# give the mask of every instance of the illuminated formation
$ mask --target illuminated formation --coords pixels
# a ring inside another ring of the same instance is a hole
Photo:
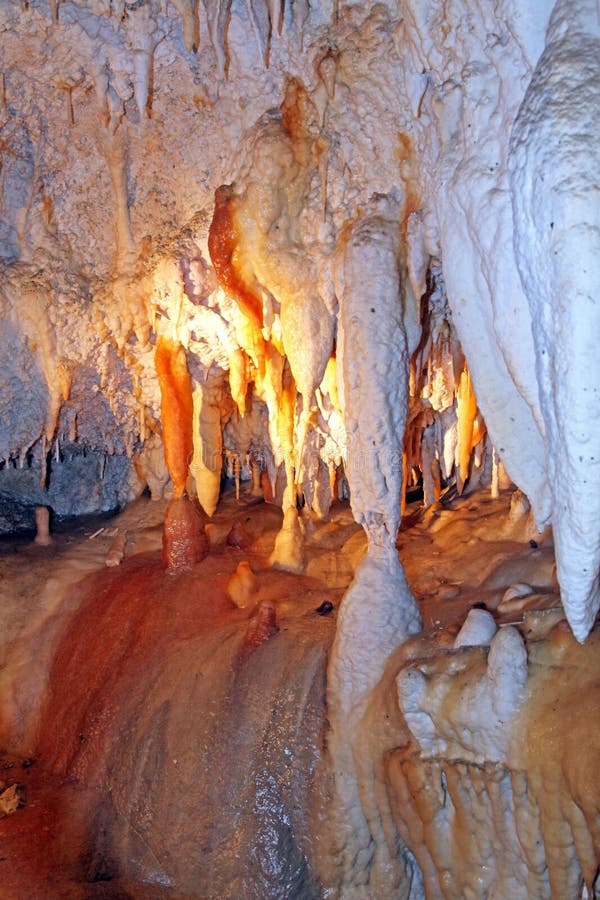
[[[173,485],[175,498],[180,498],[185,493],[189,467],[193,451],[192,426],[193,401],[190,375],[188,371],[185,349],[167,338],[161,336],[156,345],[155,365],[161,392],[161,419],[163,427],[163,441],[165,460]]]
[[[0,533],[8,539],[0,548],[0,740],[8,773],[25,758],[31,805],[17,778],[1,784],[2,894],[35,897],[106,881],[115,894],[153,891],[194,896],[403,897],[592,898],[600,889],[597,618],[600,606],[600,372],[598,357],[600,30],[597,0],[370,2],[245,0],[4,0],[0,8]]]

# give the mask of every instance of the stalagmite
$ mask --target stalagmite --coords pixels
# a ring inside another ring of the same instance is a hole
[[[120,565],[125,554],[125,549],[127,541],[127,531],[117,529],[117,532],[112,540],[107,554],[105,560],[105,565],[108,567],[114,567]]]
[[[179,497],[170,501],[166,511],[163,532],[162,557],[167,570],[174,574],[191,570],[195,564],[201,561],[208,553],[208,542],[201,519],[189,498],[185,497]]]
[[[289,507],[285,512],[282,526],[276,538],[275,546],[269,560],[271,567],[282,569],[296,573],[301,573],[304,569],[305,564],[304,549],[304,537],[298,514],[298,510],[294,507]]]
[[[277,612],[275,602],[268,600],[263,600],[259,605],[256,614],[251,620],[249,625],[241,648],[239,657],[241,661],[265,642],[276,635],[279,631],[279,627],[277,624]]]
[[[454,648],[458,648],[466,646],[488,646],[498,630],[497,626],[491,613],[483,609],[474,608],[469,611],[466,619],[454,641]]]
[[[253,453],[250,458],[251,480],[251,495],[254,497],[258,497],[262,496],[261,477],[263,471],[261,462]]]
[[[395,543],[399,525],[402,484],[402,449],[408,397],[409,359],[416,346],[409,346],[404,319],[402,277],[398,232],[397,206],[383,200],[345,235],[338,275],[340,306],[338,357],[341,367],[341,398],[348,444],[345,468],[350,485],[352,512],[367,534],[368,550],[341,605],[328,675],[328,700],[332,730],[331,748],[337,772],[336,788],[340,811],[340,844],[344,860],[343,884],[347,892],[366,884],[374,895],[384,871],[398,864],[390,859],[385,842],[372,833],[382,825],[373,783],[365,783],[348,736],[357,730],[368,706],[370,694],[381,677],[388,653],[420,627],[420,616],[398,559]]]
[[[236,570],[227,583],[227,592],[232,601],[240,608],[245,608],[256,604],[259,585],[259,581],[253,572],[250,564],[246,561],[241,561]]]
[[[50,513],[48,507],[42,506],[36,507],[35,514],[36,532],[35,543],[42,546],[47,546],[51,544],[52,540],[49,529]]]
[[[167,337],[160,337],[157,342],[155,359],[156,370],[161,390],[161,415],[163,426],[163,445],[166,463],[174,486],[174,497],[181,497],[185,491],[190,461],[193,453],[192,421],[193,415],[193,403],[191,382],[184,348]]]

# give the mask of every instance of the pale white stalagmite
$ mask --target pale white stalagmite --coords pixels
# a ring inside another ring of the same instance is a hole
[[[454,642],[454,648],[459,648],[465,646],[487,646],[496,633],[498,629],[492,614],[486,610],[476,608],[470,610],[464,623]]]
[[[409,359],[415,345],[409,346],[404,318],[407,298],[400,275],[398,209],[396,204],[383,202],[346,234],[342,245],[338,286],[340,304],[338,358],[341,365],[341,396],[347,436],[346,468],[354,517],[364,526],[368,539],[368,550],[343,601],[329,668],[328,699],[332,735],[330,744],[336,770],[336,787],[340,810],[340,839],[343,861],[342,888],[345,896],[372,897],[386,884],[402,881],[402,861],[391,857],[384,836],[373,773],[358,772],[360,754],[353,753],[353,734],[358,733],[373,689],[381,677],[388,654],[410,634],[420,630],[419,613],[398,559],[395,543],[400,520],[400,502],[402,482],[402,449],[408,399]]]
[[[562,600],[573,631],[582,642],[592,626],[600,605],[600,370],[598,363],[598,338],[600,334],[600,283],[597,272],[600,255],[600,144],[598,132],[598,107],[600,100],[600,25],[595,0],[559,1],[553,12],[545,48],[532,79],[513,130],[511,156],[516,252],[522,279],[536,329],[534,333],[542,407],[547,435],[547,458],[553,501],[552,519]]]

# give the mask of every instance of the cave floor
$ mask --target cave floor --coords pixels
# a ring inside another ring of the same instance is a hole
[[[327,652],[333,638],[337,608],[367,545],[362,530],[354,522],[347,504],[335,504],[326,522],[303,516],[306,565],[303,576],[271,569],[268,562],[281,521],[281,510],[243,494],[239,502],[229,490],[208,527],[211,551],[188,576],[165,577],[160,561],[161,529],[166,503],[141,499],[113,519],[90,520],[74,529],[56,532],[51,545],[43,548],[26,539],[3,540],[0,545],[0,698],[3,702],[0,724],[1,780],[8,786],[18,784],[22,802],[15,812],[0,820],[0,896],[7,899],[81,897],[179,897],[178,884],[144,884],[109,868],[104,854],[86,844],[89,810],[111,789],[110,773],[100,775],[91,760],[95,756],[111,759],[106,733],[137,727],[119,717],[148,664],[148,653],[136,652],[137,642],[165,655],[165,669],[176,684],[192,637],[216,648],[227,646],[216,692],[235,670],[228,690],[234,692],[259,662],[260,648],[249,664],[242,649],[252,610],[235,608],[227,593],[227,584],[241,560],[249,562],[259,581],[255,600],[275,601],[280,631],[272,643],[281,647],[282,661],[302,646],[292,668],[321,667],[323,684],[310,715],[325,715],[324,674]],[[522,619],[527,607],[555,610],[558,605],[551,534],[537,535],[529,513],[510,514],[511,491],[504,491],[497,501],[482,491],[424,511],[419,503],[409,506],[398,539],[399,554],[422,611],[425,632],[456,632],[471,605],[481,602],[494,611],[507,588],[519,582],[531,586],[531,602],[500,617],[501,623]],[[94,697],[101,691],[108,714],[97,728],[82,705],[86,695]],[[116,534],[127,532],[123,564],[110,570],[103,564]],[[76,687],[80,668],[90,672],[86,689]],[[321,616],[315,611],[327,599],[334,605],[331,614]],[[225,540],[236,522],[237,547]],[[84,630],[83,651],[70,650]]]

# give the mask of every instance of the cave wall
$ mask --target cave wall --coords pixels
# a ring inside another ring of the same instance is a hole
[[[336,339],[340,284],[335,283],[335,262],[372,196],[382,194],[396,202],[401,247],[414,296],[442,294],[446,315],[433,322],[430,350],[445,365],[441,323],[460,343],[489,440],[510,475],[530,498],[540,528],[552,518],[557,534],[560,577],[578,636],[583,639],[598,609],[598,523],[598,424],[593,339],[598,324],[592,261],[598,239],[593,158],[598,26],[594,3],[499,4],[436,3],[292,5],[178,2],[11,2],[0,10],[3,67],[0,97],[2,317],[0,475],[3,493],[24,501],[15,468],[32,467],[47,488],[51,453],[55,469],[88,452],[121,456],[127,475],[109,492],[96,487],[101,466],[81,466],[89,491],[103,498],[98,508],[121,505],[148,485],[160,493],[166,480],[156,449],[161,437],[160,394],[154,364],[155,336],[165,335],[184,346],[197,395],[196,482],[208,508],[219,498],[221,430],[233,416],[229,450],[258,452],[274,486],[279,465],[322,507],[329,473],[349,454],[334,370],[323,380]],[[262,335],[208,250],[215,189],[227,183],[237,277],[255,285]],[[454,353],[454,411],[446,423],[430,398],[414,443],[421,468],[421,433],[435,421],[434,454],[443,466],[458,442],[447,435],[456,425],[461,372]],[[250,423],[238,427],[240,406],[251,382],[255,401]],[[78,510],[77,490],[62,507]],[[286,382],[288,421],[280,421]],[[209,381],[211,399],[200,399],[200,388]],[[412,400],[423,388],[415,371]]]
[[[593,0],[523,3],[422,2],[293,4],[183,0],[8,1],[0,8],[0,312],[0,528],[30,524],[34,505],[49,505],[61,516],[122,506],[148,486],[155,497],[172,490],[162,455],[168,429],[165,393],[192,410],[192,455],[188,486],[210,516],[218,500],[224,455],[231,471],[264,469],[270,494],[282,502],[292,534],[296,489],[318,515],[327,513],[343,468],[355,515],[367,532],[370,549],[343,604],[329,670],[331,749],[341,769],[336,785],[346,895],[419,878],[407,854],[390,852],[391,800],[381,801],[360,724],[371,711],[387,654],[420,627],[419,617],[394,548],[404,487],[415,470],[422,474],[427,503],[439,496],[440,484],[454,477],[459,487],[500,460],[530,501],[539,527],[553,523],[563,604],[577,640],[585,640],[599,609],[600,497],[598,375],[594,343],[599,330],[595,269],[600,231],[597,198],[599,23]],[[435,885],[439,866],[426,869],[430,846],[412,837],[425,880]],[[414,760],[392,762],[396,793],[403,796]],[[504,766],[510,754],[506,747],[485,761]],[[433,766],[445,765],[445,756],[432,748]],[[427,716],[438,701],[419,697]],[[169,348],[161,380],[160,347]]]

